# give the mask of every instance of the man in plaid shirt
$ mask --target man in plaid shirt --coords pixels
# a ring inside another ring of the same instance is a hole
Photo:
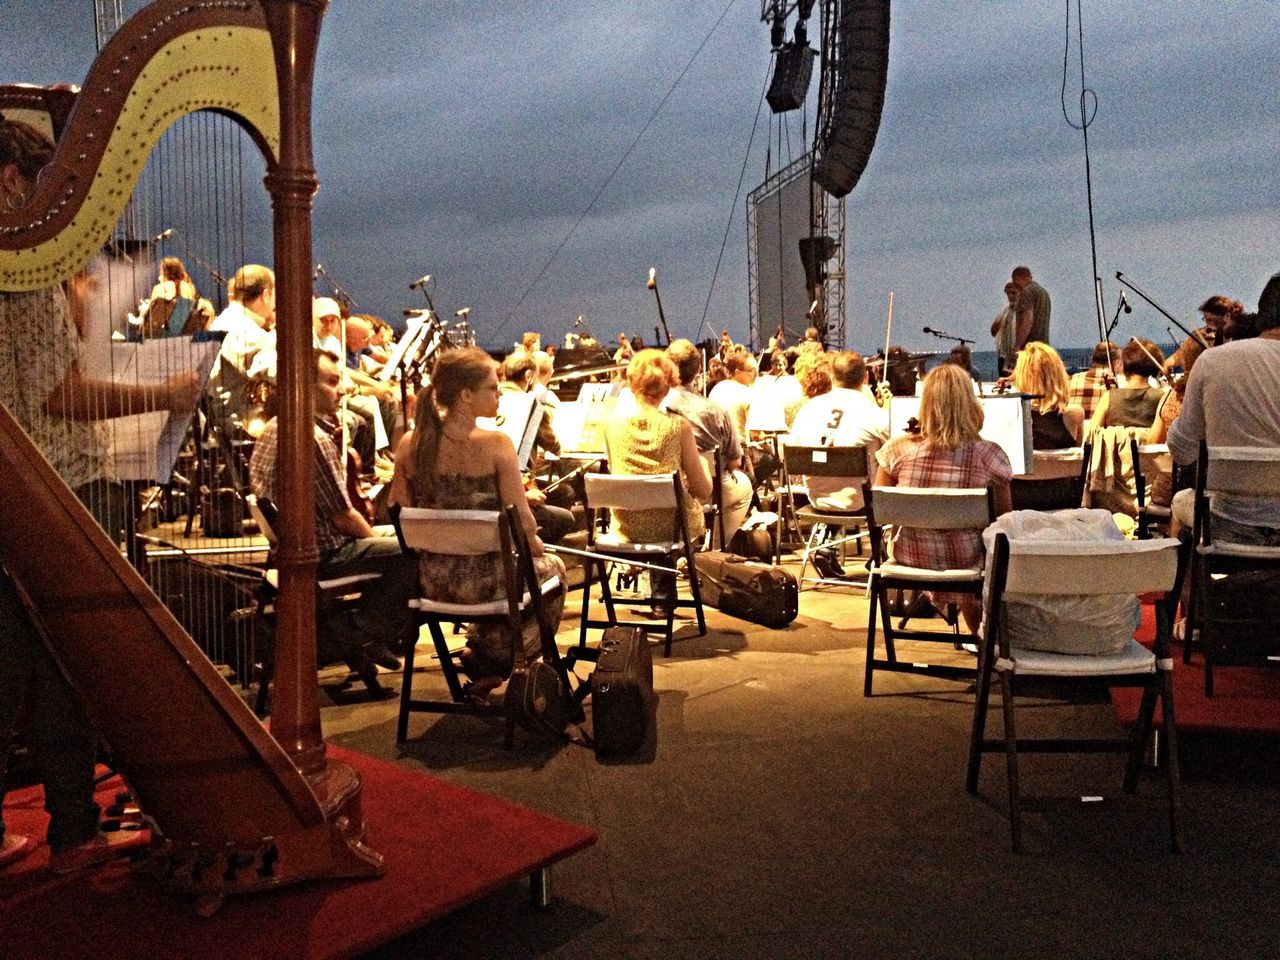
[[[326,579],[377,572],[382,578],[365,585],[356,614],[361,630],[376,660],[381,663],[388,661],[387,643],[397,641],[405,624],[408,602],[416,593],[416,567],[394,536],[380,536],[351,504],[345,485],[345,473],[337,447],[329,433],[318,422],[314,427],[315,528],[319,558],[317,577]],[[278,469],[278,418],[271,419],[258,440],[250,464],[250,484],[256,496],[279,503],[286,492],[280,489]],[[325,420],[336,415],[341,378],[338,357],[324,351],[317,351],[316,420]]]
[[[1089,369],[1071,375],[1069,383],[1069,404],[1081,406],[1085,412],[1085,421],[1088,421],[1108,389],[1107,378],[1114,376],[1115,364],[1119,362],[1120,351],[1116,344],[1109,342],[1101,342],[1096,345],[1091,356],[1091,365]]]

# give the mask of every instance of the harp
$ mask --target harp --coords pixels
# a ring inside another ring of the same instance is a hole
[[[281,336],[278,340],[282,483],[297,494],[281,505],[275,702],[269,735],[57,473],[10,410],[0,405],[0,556],[144,810],[154,819],[163,840],[154,853],[170,879],[216,903],[224,896],[318,877],[370,877],[381,873],[382,858],[363,844],[359,777],[345,764],[326,760],[316,693],[311,409],[315,375],[310,324],[311,204],[317,185],[311,157],[310,100],[316,45],[327,0],[156,0],[126,22],[99,54],[79,94],[9,88],[0,93],[0,109],[43,112],[56,139],[56,151],[17,210],[0,203],[0,291],[15,293],[54,288],[73,278],[110,238],[151,149],[175,120],[201,110],[225,114],[242,126],[264,156],[272,213]]]

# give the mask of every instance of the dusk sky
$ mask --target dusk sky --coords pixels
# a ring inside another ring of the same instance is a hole
[[[749,157],[747,145],[769,67],[769,37],[756,0],[501,3],[333,0],[326,22],[317,74],[314,133],[321,190],[316,202],[315,255],[366,309],[392,318],[423,301],[406,284],[426,272],[439,278],[434,295],[443,313],[468,305],[483,343],[508,343],[528,328],[557,340],[580,313],[603,339],[624,331],[651,337],[657,311],[643,281],[654,264],[673,335],[695,335],[710,294],[709,324],[747,337],[745,195],[780,165],[778,127],[764,107]],[[933,325],[991,346],[987,330],[1012,265],[1026,262],[1053,296],[1053,343],[1082,346],[1096,340],[1081,134],[1065,122],[1060,105],[1066,3],[1057,2],[900,2],[893,4],[888,99],[870,166],[847,202],[848,346],[868,351],[883,343],[886,297],[895,292],[895,340],[915,349],[945,347],[919,329]],[[1267,277],[1279,269],[1275,173],[1280,127],[1275,50],[1280,5],[1271,0],[1135,2],[1084,0],[1086,77],[1100,100],[1090,135],[1099,263],[1109,315],[1121,270],[1187,323],[1204,297],[1223,292],[1253,307]],[[93,4],[90,0],[2,0],[0,9],[0,81],[81,82],[94,53]],[[704,48],[576,232],[572,228],[709,32]],[[1116,333],[1166,340],[1165,320],[1134,298],[1135,308]],[[804,152],[803,116],[788,114],[781,163]],[[1079,89],[1074,46],[1066,100],[1075,113]],[[710,282],[727,225],[730,238],[714,289]],[[745,156],[747,173],[738,202],[733,197]]]

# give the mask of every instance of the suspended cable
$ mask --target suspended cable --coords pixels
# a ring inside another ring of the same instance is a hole
[[[1099,274],[1088,134],[1088,129],[1096,116],[1098,101],[1095,91],[1087,86],[1086,79],[1083,46],[1083,26],[1079,0],[1075,0],[1080,77],[1079,109],[1080,119],[1078,124],[1067,111],[1066,93],[1071,35],[1071,16],[1072,0],[1066,0],[1065,34],[1063,62],[1063,75],[1060,100],[1064,117],[1068,125],[1082,133],[1084,149],[1087,201],[1095,308],[1100,342],[1108,341],[1102,295],[1102,282]]]
[[[494,332],[495,335],[506,329],[507,325],[515,318],[517,312],[542,278],[550,268],[576,231],[590,213],[681,82],[737,0],[729,0],[717,19],[659,102],[633,140],[554,251]]]
[[[766,70],[765,82],[758,103],[734,196],[709,288],[700,323],[700,327],[707,324],[707,317],[715,286],[726,248],[734,216],[744,180],[762,109],[769,84],[770,69]],[[717,336],[714,328],[708,327],[713,338]]]

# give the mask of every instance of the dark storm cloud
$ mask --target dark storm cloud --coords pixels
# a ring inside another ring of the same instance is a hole
[[[766,144],[774,170],[805,149],[800,114],[788,116],[789,147],[762,121],[747,167],[743,198],[732,200],[768,65],[767,36],[755,0],[740,0],[538,285],[528,288],[605,181],[724,7],[722,0],[577,3],[386,2],[335,0],[329,9],[318,66],[314,120],[321,189],[316,208],[316,253],[367,306],[391,315],[417,300],[405,283],[427,270],[439,276],[441,305],[473,305],[472,319],[504,340],[521,324],[542,323],[555,336],[579,313],[644,333],[653,316],[642,273],[651,262],[660,266],[664,301],[678,331],[691,333],[703,311],[726,222],[734,218],[709,317],[744,336],[747,316],[745,194],[764,178]],[[1063,7],[1013,1],[894,5],[888,98],[873,160],[848,202],[850,340],[861,347],[882,320],[889,289],[903,317],[954,318],[980,332],[999,304],[999,289],[1012,263],[1030,261],[1055,295],[1055,337],[1066,343],[1092,340],[1092,287],[1081,136],[1061,116]],[[1145,275],[1178,309],[1218,289],[1250,303],[1275,264],[1273,143],[1280,137],[1271,48],[1280,8],[1267,0],[1228,3],[1086,4],[1086,69],[1101,102],[1090,135],[1098,248],[1104,278],[1119,268]],[[92,19],[80,0],[6,0],[0,7],[0,77],[47,83],[84,77],[93,41]],[[1073,47],[1066,100],[1074,113],[1079,84]],[[516,317],[502,323],[528,292]]]

